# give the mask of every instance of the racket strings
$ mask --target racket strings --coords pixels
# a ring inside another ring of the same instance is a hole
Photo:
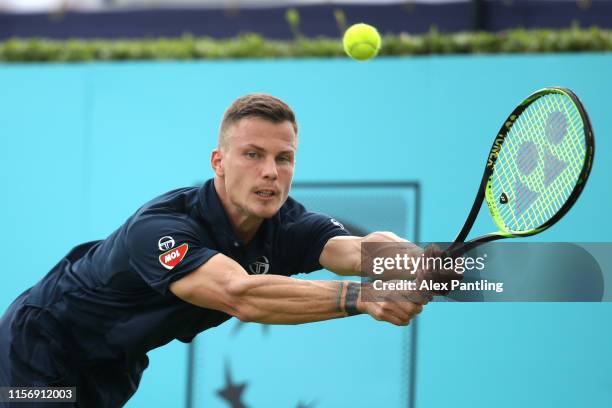
[[[549,94],[541,97],[529,105],[516,120],[505,140],[495,164],[492,180],[493,197],[498,198],[503,195],[509,199],[494,203],[501,222],[506,230],[515,231],[528,231],[538,228],[558,212],[571,194],[578,180],[583,166],[586,149],[584,127],[580,113],[571,98],[563,94]]]
[[[534,109],[530,113],[534,114],[532,117],[531,129],[533,129],[539,124],[547,123],[544,135],[544,157],[543,166],[539,168],[543,174],[539,174],[535,181],[537,185],[534,189],[538,191],[545,191],[549,197],[543,197],[534,204],[533,211],[529,211],[525,213],[531,225],[526,226],[533,228],[535,224],[541,224],[554,215],[563,204],[568,195],[571,193],[571,187],[566,197],[561,191],[560,195],[551,184],[556,180],[571,159],[564,157],[560,160],[555,159],[555,153],[565,153],[566,149],[561,149],[559,152],[551,153],[552,145],[546,142],[551,142],[550,131],[551,115],[553,121],[561,117],[565,118],[564,114],[568,113],[566,108],[563,113],[559,111],[559,106],[551,106],[550,102],[551,98],[542,98],[539,102],[545,102],[547,106],[543,107],[537,106],[537,101]],[[552,144],[559,144],[559,139],[558,134],[567,134],[567,128],[562,131],[557,132],[557,137],[553,138]],[[575,184],[568,180],[559,185],[566,186]],[[547,118],[543,117],[544,114],[552,111]],[[544,204],[544,206],[540,205],[539,212],[536,204]],[[514,215],[521,215],[516,210]],[[525,184],[529,184],[529,179]]]
[[[535,201],[531,211],[525,211],[526,224],[522,226],[527,229],[532,229],[542,224],[553,216],[563,204],[571,191],[564,197],[563,191],[555,191],[555,187],[550,185],[556,180],[571,159],[565,157],[560,160],[556,159],[555,153],[551,152],[550,134],[546,131],[550,129],[551,115],[554,119],[567,113],[567,109],[562,112],[559,111],[559,106],[550,106],[550,98],[544,97],[540,101],[536,101],[533,109],[529,110],[530,118],[529,129],[536,129],[542,136],[541,129],[537,129],[538,125],[547,123],[544,133],[545,138],[540,137],[540,145],[543,145],[543,151],[540,157],[543,156],[543,166],[540,167],[540,172],[536,178],[516,181],[525,183],[526,188],[546,193]],[[571,183],[573,188],[571,181],[566,180],[559,185],[566,186]],[[547,106],[538,106],[538,102],[545,102]],[[523,213],[515,210],[515,216],[519,216]],[[558,144],[561,141],[557,139],[554,144]],[[559,153],[564,153],[563,148]],[[524,206],[529,208],[531,204]],[[566,131],[561,133],[568,133],[566,127]],[[548,113],[548,117],[543,116]]]

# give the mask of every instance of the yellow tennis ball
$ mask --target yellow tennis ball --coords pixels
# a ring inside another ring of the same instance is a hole
[[[343,45],[346,53],[355,60],[362,61],[368,60],[377,55],[381,45],[381,37],[377,30],[372,26],[362,23],[352,25],[346,31],[343,38]]]

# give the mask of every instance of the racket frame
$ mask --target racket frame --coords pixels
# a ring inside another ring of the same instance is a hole
[[[489,154],[482,179],[472,207],[461,230],[455,239],[454,243],[463,243],[471,229],[482,206],[482,202],[486,199],[491,215],[499,231],[483,235],[468,241],[468,247],[463,246],[464,252],[480,244],[504,238],[524,237],[537,234],[549,228],[562,218],[574,204],[582,192],[590,173],[594,156],[594,137],[589,117],[583,105],[579,99],[571,90],[561,87],[547,87],[534,92],[516,107],[503,124],[494,141]],[[541,97],[550,94],[562,94],[568,96],[577,108],[583,122],[586,148],[583,166],[573,190],[567,200],[554,216],[537,228],[527,231],[511,231],[506,229],[500,220],[495,206],[492,190],[492,179],[494,168],[503,144],[512,127],[522,112],[532,103]]]

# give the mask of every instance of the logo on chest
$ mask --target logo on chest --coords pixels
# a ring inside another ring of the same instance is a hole
[[[185,243],[175,248],[163,253],[159,256],[159,260],[163,267],[169,270],[173,269],[176,265],[182,261],[186,254],[188,250],[188,245],[189,244]]]
[[[266,256],[259,256],[256,261],[255,261],[249,265],[249,269],[252,274],[266,274],[269,270],[270,266],[270,262]]]

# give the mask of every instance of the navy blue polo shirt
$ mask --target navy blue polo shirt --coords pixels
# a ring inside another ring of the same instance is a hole
[[[246,246],[237,238],[216,192],[213,181],[209,180],[200,188],[184,188],[171,191],[147,203],[106,239],[80,245],[73,249],[38,283],[18,299],[19,307],[28,306],[45,316],[34,321],[61,338],[70,348],[71,366],[115,366],[119,370],[135,370],[140,373],[147,366],[146,353],[175,339],[190,342],[199,332],[218,325],[231,317],[223,312],[194,306],[179,299],[169,289],[169,285],[197,268],[217,253],[222,253],[235,260],[250,274],[277,274],[286,276],[320,269],[319,256],[325,244],[331,237],[349,234],[337,221],[323,214],[309,212],[298,202],[289,197],[276,215],[264,221],[251,243]]]

